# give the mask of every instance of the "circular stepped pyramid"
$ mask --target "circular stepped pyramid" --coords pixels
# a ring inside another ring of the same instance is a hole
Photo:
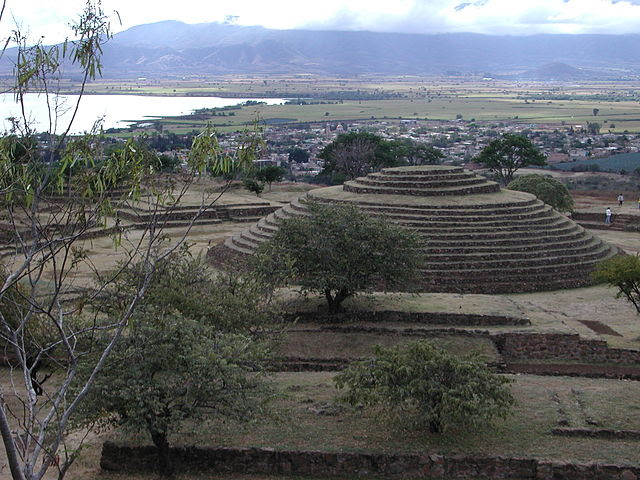
[[[527,193],[499,189],[497,184],[457,167],[426,166],[389,168],[346,183],[342,186],[322,188],[312,191],[264,218],[244,231],[226,239],[224,243],[211,251],[212,260],[222,262],[230,257],[251,255],[260,244],[272,236],[282,219],[307,213],[306,202],[310,199],[323,203],[351,203],[373,216],[383,217],[404,227],[416,230],[425,238],[424,250],[427,259],[423,272],[421,290],[435,292],[486,293],[527,292],[579,287],[591,284],[590,273],[597,262],[617,254],[618,250],[587,232],[580,226]]]

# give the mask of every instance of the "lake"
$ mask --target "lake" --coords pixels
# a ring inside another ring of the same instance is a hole
[[[83,95],[71,132],[80,133],[90,130],[97,119],[104,116],[103,129],[127,127],[131,122],[166,116],[186,115],[197,109],[221,107],[235,105],[250,100],[265,102],[269,104],[282,104],[286,100],[274,98],[245,98],[148,96],[132,95]],[[25,97],[27,116],[37,131],[49,131],[48,112],[45,95],[31,93]],[[20,109],[12,94],[0,94],[0,118],[5,131],[9,129],[10,123],[6,119],[13,116],[20,117]],[[58,100],[58,110],[61,114],[56,131],[62,133],[72,113],[72,107],[78,99],[78,95],[59,95]]]

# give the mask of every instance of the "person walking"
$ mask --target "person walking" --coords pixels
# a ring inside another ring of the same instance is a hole
[[[608,206],[605,212],[605,224],[611,224],[612,211],[611,210]]]
[[[622,206],[623,204],[624,198],[622,193],[620,193],[617,198],[618,202],[619,202],[619,206]]]

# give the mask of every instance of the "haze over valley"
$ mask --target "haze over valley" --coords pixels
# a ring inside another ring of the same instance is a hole
[[[358,31],[278,30],[255,26],[242,26],[219,23],[186,24],[178,21],[166,21],[136,26],[117,34],[104,47],[104,78],[169,77],[218,75],[223,74],[306,74],[353,77],[359,75],[478,75],[514,79],[571,81],[580,80],[635,78],[640,74],[640,35],[584,35],[544,34],[525,36],[501,36],[470,33],[421,34]],[[11,72],[14,50],[8,50],[0,63],[0,74],[7,75]]]

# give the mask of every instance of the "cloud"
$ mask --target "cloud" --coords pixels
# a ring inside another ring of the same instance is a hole
[[[615,34],[640,32],[640,0],[480,0],[476,1],[442,0],[423,1],[415,0],[410,7],[394,12],[380,12],[374,7],[362,12],[347,6],[326,19],[308,21],[303,26],[311,28],[331,28],[336,25],[346,29],[421,33],[452,32],[471,32],[491,34],[578,33],[608,33]]]
[[[640,0],[395,0],[391,1],[373,0],[324,0],[314,3],[292,0],[182,0],[178,3],[173,0],[101,0],[106,12],[118,11],[122,20],[122,25],[114,16],[113,26],[116,31],[140,24],[168,20],[178,20],[187,23],[199,23],[224,20],[228,16],[237,17],[236,23],[242,25],[260,25],[270,28],[286,29],[291,28],[358,30],[417,33],[470,32],[493,34],[576,33],[640,33]],[[69,31],[66,27],[82,8],[86,0],[31,0],[10,3],[10,10],[23,25],[29,25],[33,35],[44,35],[56,41],[63,40]],[[6,30],[10,16],[2,20]]]

